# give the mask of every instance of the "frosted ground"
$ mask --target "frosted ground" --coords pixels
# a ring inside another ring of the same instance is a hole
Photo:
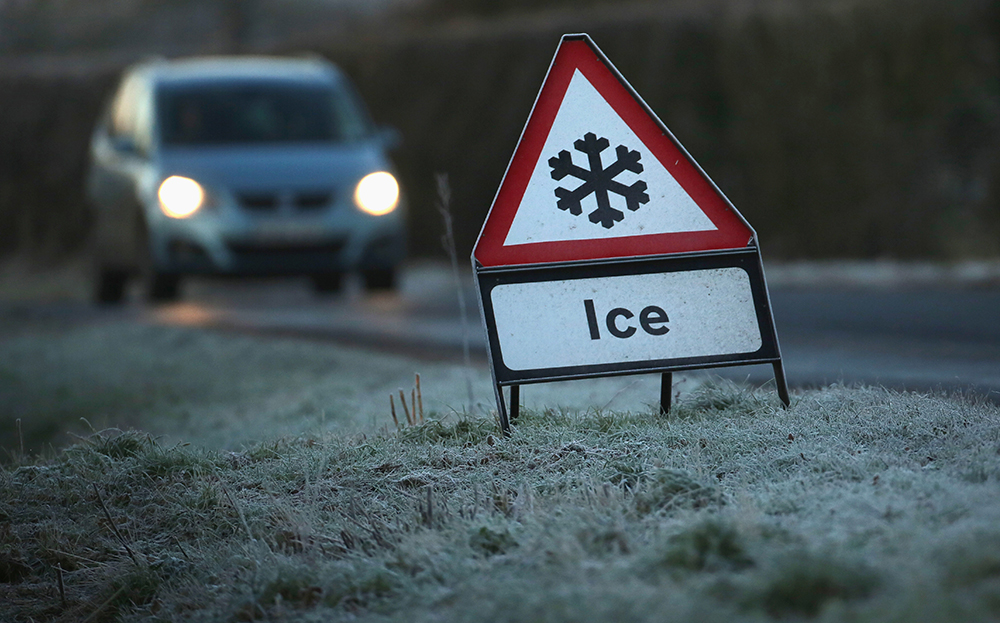
[[[793,393],[792,408],[783,409],[772,391],[677,375],[678,400],[669,419],[654,414],[659,382],[655,375],[525,387],[527,409],[510,440],[499,436],[487,411],[493,404],[487,368],[300,340],[93,320],[73,323],[19,312],[7,308],[0,324],[0,433],[6,456],[0,471],[0,604],[10,620],[571,621],[992,621],[1000,612],[1000,409],[973,399],[836,386]],[[397,429],[389,412],[388,394],[412,389],[414,372],[420,372],[426,424]]]
[[[838,387],[795,394],[791,409],[781,408],[770,392],[706,385],[683,398],[669,421],[640,412],[555,409],[526,412],[511,439],[499,437],[491,420],[456,416],[415,426],[351,435],[316,432],[273,439],[235,452],[212,452],[187,444],[167,445],[147,434],[105,430],[46,460],[19,464],[0,470],[0,515],[6,519],[0,599],[15,619],[90,620],[637,621],[991,621],[1000,614],[1000,437],[997,407],[941,397]]]
[[[210,448],[232,450],[278,436],[328,432],[355,433],[392,425],[389,396],[397,396],[401,388],[410,401],[416,374],[420,374],[423,405],[427,417],[446,417],[466,412],[484,415],[496,408],[487,367],[429,361],[325,343],[311,344],[302,340],[262,338],[184,328],[169,328],[99,323],[68,328],[53,327],[5,337],[0,344],[0,400],[9,442],[15,418],[21,418],[26,429],[58,427],[79,434],[88,430],[81,417],[95,428],[134,427],[165,438],[166,442],[187,441]],[[536,385],[523,389],[524,403],[530,407],[644,409],[659,399],[659,381],[656,375]],[[677,389],[683,391],[697,383],[678,379]]]

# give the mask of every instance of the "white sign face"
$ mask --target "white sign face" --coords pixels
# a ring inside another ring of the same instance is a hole
[[[504,246],[544,242],[598,239],[672,233],[716,230],[714,224],[580,71],[576,70],[571,80],[504,242]]]
[[[509,369],[517,371],[753,353],[763,345],[748,273],[741,268],[727,267],[667,273],[630,275],[497,285],[490,294],[502,360]]]

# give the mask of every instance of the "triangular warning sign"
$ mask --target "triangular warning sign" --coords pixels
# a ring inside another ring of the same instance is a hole
[[[754,231],[586,35],[563,36],[472,254],[483,267],[592,260],[744,248],[753,243]]]

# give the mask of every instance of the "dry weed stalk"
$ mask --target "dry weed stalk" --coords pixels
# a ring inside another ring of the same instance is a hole
[[[242,525],[251,543],[256,543],[257,541],[252,532],[246,520],[243,512],[241,508],[230,494],[227,487],[220,482],[220,486],[224,494],[232,506],[236,511]]]
[[[415,386],[411,391],[409,407],[408,406],[405,393],[402,387],[398,389],[399,398],[406,418],[406,422],[408,426],[414,426],[424,423],[424,415],[420,379],[419,373],[415,373]],[[389,395],[391,416],[398,431],[402,429],[396,411],[394,396],[391,392]]]
[[[63,576],[63,569],[61,568],[61,564],[57,563],[56,568],[57,580],[60,597],[61,606],[65,608],[67,604]]]
[[[111,529],[123,546],[131,559],[138,566],[139,562],[126,541],[124,537],[118,529],[113,520],[105,504],[96,484],[92,485],[98,500]]]
[[[459,270],[457,251],[454,233],[453,220],[450,208],[451,191],[447,173],[440,173],[435,175],[438,194],[437,208],[444,221],[445,232],[442,236],[442,244],[449,257],[458,301],[463,332],[463,359],[465,366],[466,385],[469,403],[470,413],[476,406],[471,374],[470,335],[470,327],[465,298],[463,294],[461,276]]]
[[[423,424],[424,422],[424,414],[422,402],[422,397],[420,385],[420,377],[419,373],[415,373],[415,388],[417,403],[419,409],[420,423]]]
[[[397,428],[397,430],[401,429],[396,413],[393,395],[391,393],[389,394],[391,414],[394,422]]]
[[[127,590],[128,586],[127,585],[121,587],[117,590],[105,601],[94,610],[87,618],[82,621],[82,623],[89,623],[92,621],[98,620],[98,616],[102,614],[104,610],[122,594]]]
[[[407,405],[404,391],[401,388],[398,390],[400,399],[408,425],[413,426],[414,422],[411,416],[411,413]]]

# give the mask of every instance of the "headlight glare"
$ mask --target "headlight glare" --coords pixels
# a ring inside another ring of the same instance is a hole
[[[390,213],[397,207],[399,199],[399,186],[393,175],[384,171],[367,174],[357,185],[354,195],[355,202],[359,209],[369,214],[377,216]]]
[[[205,191],[199,183],[189,178],[175,175],[164,180],[159,187],[158,194],[161,209],[168,217],[181,219],[189,217],[199,210],[205,202]]]

